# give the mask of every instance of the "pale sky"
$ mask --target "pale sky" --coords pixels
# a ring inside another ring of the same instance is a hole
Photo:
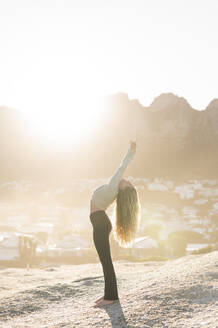
[[[218,97],[217,79],[218,75],[218,44],[217,40],[218,22],[218,0],[0,0],[0,104],[31,113],[64,112],[77,108],[85,108],[86,113],[94,113],[93,105],[98,97],[113,93],[122,92],[128,93],[130,99],[137,98],[144,106],[148,106],[156,96],[162,93],[171,92],[186,98],[192,107],[200,110],[205,108],[211,100]]]

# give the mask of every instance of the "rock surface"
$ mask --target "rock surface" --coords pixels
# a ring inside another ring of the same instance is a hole
[[[114,263],[118,284],[120,302],[100,308],[93,308],[94,300],[102,296],[104,285],[100,263],[69,266],[65,266],[40,269],[33,269],[27,272],[22,269],[2,269],[0,277],[1,294],[0,299],[0,326],[5,328],[50,327],[54,328],[65,327],[79,327],[83,328],[96,327],[111,327],[116,328],[120,327],[139,328],[151,327],[160,328],[164,327],[175,328],[206,328],[216,328],[218,315],[218,251],[203,255],[191,255],[164,263],[152,262],[136,263],[121,261]]]

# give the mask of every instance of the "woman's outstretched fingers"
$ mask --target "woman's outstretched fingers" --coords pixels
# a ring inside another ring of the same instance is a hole
[[[136,142],[132,141],[130,141],[130,148],[132,152],[135,152],[136,150]]]

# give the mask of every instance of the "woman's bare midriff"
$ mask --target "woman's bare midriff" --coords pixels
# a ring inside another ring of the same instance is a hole
[[[97,208],[93,202],[91,200],[90,205],[90,214],[97,211],[102,210],[102,209]]]

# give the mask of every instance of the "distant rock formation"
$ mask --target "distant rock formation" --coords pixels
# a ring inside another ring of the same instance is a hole
[[[135,99],[131,101],[126,93],[119,93],[105,97],[103,108],[103,120],[96,129],[96,134],[85,144],[81,147],[65,149],[62,153],[55,150],[55,145],[46,149],[33,138],[27,123],[20,112],[4,107],[0,107],[0,130],[1,166],[0,179],[3,180],[35,177],[40,178],[51,177],[61,181],[76,177],[106,177],[111,175],[118,166],[127,149],[129,140],[137,138],[137,152],[136,157],[126,173],[127,175],[142,176],[169,176],[178,178],[184,176],[193,177],[218,177],[218,99],[212,100],[206,109],[201,111],[192,108],[186,100],[171,93],[162,94],[154,99],[150,106],[144,107]]]
[[[183,147],[185,143],[202,144],[210,143],[210,147],[213,144],[217,137],[218,133],[217,125],[218,119],[218,99],[214,99],[205,110],[199,111],[192,108],[186,100],[171,93],[166,94],[162,94],[154,99],[150,106],[144,108],[137,100],[129,100],[127,94],[120,94],[109,96],[106,102],[110,112],[116,111],[117,118],[122,114],[122,121],[124,122],[129,120],[131,122],[130,126],[137,129],[142,138],[148,137],[154,140],[157,139],[167,138],[177,144],[177,147]]]
[[[217,165],[218,161],[218,100],[214,99],[205,110],[199,111],[192,108],[186,100],[171,93],[162,94],[154,99],[150,106],[144,107],[136,100],[129,100],[128,94],[119,94],[108,96],[105,102],[106,109],[110,114],[110,130],[114,132],[116,136],[119,136],[121,143],[124,144],[123,136],[125,135],[125,142],[131,134],[139,136],[139,150],[140,154],[137,158],[137,172],[146,175],[171,175],[175,176],[182,175],[197,176],[218,175]],[[112,116],[114,122],[111,122]]]

